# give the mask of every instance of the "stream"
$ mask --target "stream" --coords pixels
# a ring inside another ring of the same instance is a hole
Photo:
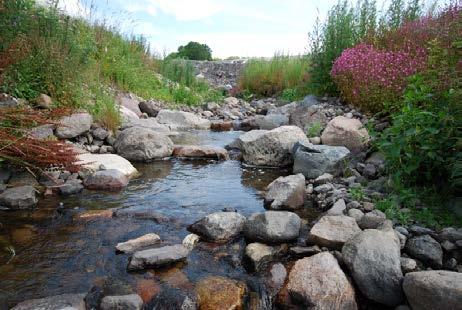
[[[226,208],[233,208],[245,216],[264,211],[262,192],[269,183],[279,176],[290,174],[289,170],[274,170],[244,167],[239,161],[186,160],[172,159],[135,165],[142,175],[132,180],[126,188],[119,192],[99,192],[85,190],[78,195],[65,198],[57,196],[42,198],[34,211],[0,212],[0,247],[10,243],[16,252],[13,259],[8,251],[0,250],[0,309],[6,309],[23,300],[67,293],[87,293],[92,286],[108,278],[135,291],[147,279],[154,279],[161,290],[168,287],[188,291],[192,290],[197,281],[207,275],[221,275],[246,282],[250,291],[259,294],[259,276],[248,273],[235,258],[241,256],[246,245],[242,239],[223,246],[201,242],[190,254],[186,263],[163,269],[132,273],[126,271],[129,255],[115,253],[115,244],[149,233],[157,233],[165,244],[179,244],[188,233],[186,226],[203,217]],[[175,143],[219,146],[223,147],[233,141],[242,132],[221,132],[197,131],[182,134],[175,138]],[[127,208],[131,210],[154,211],[161,218],[156,220],[127,217],[111,217],[109,213],[96,213],[90,210],[108,210],[114,208]],[[300,215],[308,220],[314,219],[317,215],[314,211]]]

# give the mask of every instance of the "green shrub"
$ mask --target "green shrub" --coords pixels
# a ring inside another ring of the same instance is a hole
[[[311,123],[306,130],[307,130],[307,135],[309,138],[318,137],[320,136],[323,129],[321,122],[317,121],[314,121],[316,122]]]
[[[248,61],[240,75],[239,82],[239,88],[243,91],[247,91],[259,96],[267,96],[280,95],[285,89],[291,89],[301,97],[306,92],[305,88],[307,81],[307,75],[309,64],[307,58],[299,56],[294,57],[283,55],[276,55],[269,60],[263,59],[252,59]]]
[[[283,90],[280,97],[283,100],[290,102],[294,101],[300,98],[301,97],[298,90],[296,89],[290,88],[288,88]]]

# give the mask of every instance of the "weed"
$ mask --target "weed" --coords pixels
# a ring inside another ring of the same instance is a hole
[[[320,136],[323,129],[321,122],[317,121],[316,121],[308,125],[307,126],[306,130],[308,138],[318,137]]]

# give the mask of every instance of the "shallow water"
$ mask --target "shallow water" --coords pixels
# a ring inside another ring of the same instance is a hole
[[[207,275],[224,275],[247,282],[251,288],[260,281],[257,276],[247,274],[236,258],[241,256],[245,245],[241,241],[224,246],[202,243],[192,251],[186,264],[167,269],[135,273],[125,272],[129,255],[116,255],[114,248],[115,244],[152,232],[159,234],[164,244],[180,243],[187,234],[186,226],[208,214],[230,207],[245,215],[264,210],[261,192],[270,182],[279,176],[289,174],[287,170],[268,170],[242,167],[240,162],[231,160],[222,162],[198,160],[186,161],[172,160],[135,165],[143,176],[131,181],[125,189],[119,192],[95,192],[86,190],[79,195],[67,198],[53,197],[42,199],[36,210],[10,213],[0,213],[0,247],[4,248],[8,244],[12,245],[16,254],[14,258],[6,251],[0,251],[0,308],[10,307],[23,300],[60,294],[85,292],[106,277],[136,292],[145,279],[154,280],[161,288],[172,287],[190,291],[197,280]],[[152,220],[103,216],[84,219],[78,217],[89,210],[104,210],[113,208],[148,209],[165,216],[168,220],[157,222]],[[241,133],[237,132],[216,133],[203,131],[183,134],[175,138],[175,143],[223,146],[234,140]],[[308,220],[317,215],[308,211]],[[64,209],[56,209],[61,201]]]

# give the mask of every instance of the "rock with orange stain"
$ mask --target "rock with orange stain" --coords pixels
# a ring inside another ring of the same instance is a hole
[[[144,303],[147,303],[151,301],[154,297],[158,295],[161,290],[161,289],[158,283],[157,283],[153,280],[146,279],[142,279],[137,282],[136,286],[136,290],[137,294],[141,297]]]
[[[196,291],[199,302],[199,308],[202,310],[238,310],[243,309],[243,299],[246,289],[245,284],[228,278],[216,276],[208,277],[201,280],[196,284]]]
[[[156,272],[161,281],[165,282],[169,285],[174,288],[181,288],[185,289],[192,288],[193,286],[186,275],[180,269],[176,268],[171,268],[173,269],[164,270],[158,273]]]

